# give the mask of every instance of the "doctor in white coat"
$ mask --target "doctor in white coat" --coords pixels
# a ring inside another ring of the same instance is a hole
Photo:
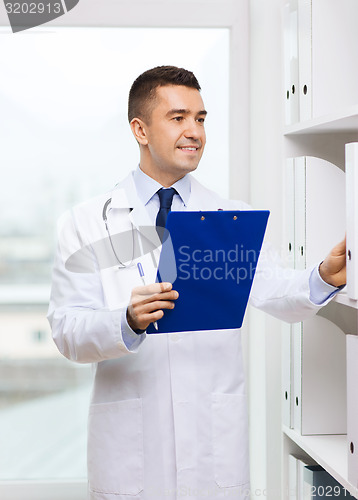
[[[95,377],[88,422],[88,464],[89,496],[90,500],[154,500],[187,498],[191,500],[232,498],[242,500],[249,496],[248,425],[240,330],[184,332],[173,334],[146,335],[146,329],[150,323],[157,321],[180,299],[170,283],[154,283],[159,249],[138,256],[134,249],[142,227],[154,226],[160,205],[158,189],[175,187],[171,210],[250,209],[243,202],[222,199],[190,176],[190,172],[196,169],[205,147],[205,110],[197,80],[191,72],[173,67],[158,67],[144,73],[133,83],[129,100],[129,122],[140,149],[140,165],[112,191],[75,207],[59,220],[59,243],[54,270],[49,316],[55,342],[63,355],[78,363],[95,363]],[[300,321],[313,315],[345,284],[345,242],[336,246],[320,266],[302,272],[282,270],[273,251],[264,243],[250,299],[251,304],[286,321]],[[136,264],[140,260],[144,276],[140,276]]]

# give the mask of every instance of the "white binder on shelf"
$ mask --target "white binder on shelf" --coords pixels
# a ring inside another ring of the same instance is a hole
[[[294,334],[294,391],[293,398],[295,406],[294,413],[294,429],[301,435],[339,434],[345,434],[347,430],[346,414],[346,357],[345,334],[332,322],[320,316],[316,316],[297,325]]]
[[[354,0],[298,0],[298,50],[299,92],[299,117],[301,122],[314,118],[332,114],[347,110],[358,103],[358,66],[351,62],[358,60],[358,32],[357,28],[358,10],[358,2]]]
[[[295,248],[294,252],[295,260],[295,268],[301,270],[306,269],[306,207],[307,191],[306,187],[307,183],[307,173],[308,169],[306,167],[307,157],[299,157],[295,159],[294,173],[295,185],[295,194],[294,198],[295,202],[295,235],[294,239],[295,243]]]
[[[293,372],[291,368],[293,365],[293,348],[292,325],[287,323],[283,322],[281,331],[282,339],[282,416],[283,424],[290,428],[293,428],[293,402],[292,398],[293,386]],[[285,180],[285,206],[284,210],[285,216],[285,235],[284,244],[285,262],[287,266],[293,268],[295,263],[294,252],[295,248],[295,244],[294,240],[295,236],[294,198],[295,190],[294,167],[294,159],[288,157],[284,174]]]
[[[296,269],[303,269],[323,260],[329,252],[338,242],[344,238],[346,221],[345,204],[345,184],[346,180],[344,172],[335,165],[321,158],[307,156],[295,158],[295,243]]]
[[[358,58],[358,32],[357,28],[358,16],[358,2],[354,0],[311,0],[312,9],[312,118],[338,113],[353,106],[358,103],[358,65],[354,63]]]
[[[285,176],[285,260],[288,267],[295,268],[295,162],[294,158],[287,158],[286,163]]]
[[[347,286],[346,288],[348,297],[358,301],[358,142],[346,144],[345,150],[346,156],[346,207],[347,229],[346,235],[347,239]]]
[[[282,421],[284,425],[290,428],[293,428],[293,403],[292,398],[293,372],[290,370],[293,363],[292,348],[292,325],[287,323],[282,323],[282,393],[283,397],[282,402]]]
[[[357,383],[358,377],[358,336],[354,335],[346,335],[347,369],[347,444],[348,466],[348,481],[356,488],[358,488],[358,387]]]
[[[299,62],[298,66],[299,70],[299,114],[301,123],[312,118],[312,0],[298,0],[298,44]]]
[[[289,500],[298,500],[297,491],[297,460],[296,456],[290,454],[288,457],[288,494],[287,496]]]
[[[288,125],[298,122],[299,118],[299,105],[298,54],[298,17],[297,0],[291,0],[285,4],[284,11],[284,68],[285,90],[285,124]]]
[[[302,458],[300,458],[294,455],[290,454],[288,458],[288,467],[289,479],[288,484],[289,490],[287,496],[289,500],[304,500],[304,472],[306,467],[309,466],[309,462]]]
[[[292,397],[292,425],[295,431],[301,434],[302,432],[302,360],[302,346],[303,334],[302,336],[303,323],[294,323],[292,326],[292,364],[291,368],[293,375],[291,399]]]
[[[346,432],[345,391],[345,338],[343,332],[335,325],[323,317],[316,317],[301,323],[292,325],[292,342],[291,346],[292,358],[291,372],[293,376],[291,383],[291,398],[293,406],[291,421],[295,430],[301,434],[341,434]],[[304,269],[322,261],[333,246],[344,237],[345,227],[345,176],[343,171],[328,161],[318,158],[305,156],[289,160],[287,166],[289,173],[293,163],[294,175],[294,215],[295,269]],[[287,208],[292,196],[287,188]],[[287,214],[291,218],[290,211],[288,207]],[[327,228],[327,221],[329,221],[329,232]],[[286,228],[287,236],[291,233]]]
[[[297,459],[297,496],[298,500],[305,500],[304,481],[305,471],[306,467],[310,465],[309,462],[303,459]]]

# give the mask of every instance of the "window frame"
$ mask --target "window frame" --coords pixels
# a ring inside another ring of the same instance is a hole
[[[26,492],[26,500],[83,500],[86,498],[87,490],[87,480],[65,480],[61,481],[57,480],[43,480],[23,481],[19,480],[17,481],[0,481],[0,497],[9,500],[24,500],[24,492]]]

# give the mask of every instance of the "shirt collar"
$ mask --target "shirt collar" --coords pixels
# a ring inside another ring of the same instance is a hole
[[[138,196],[144,205],[147,205],[148,203],[157,192],[163,186],[155,180],[143,172],[138,165],[133,175],[134,181],[137,191]],[[191,190],[191,186],[190,177],[186,175],[171,186],[175,188],[183,202],[186,207],[188,203],[190,196]]]

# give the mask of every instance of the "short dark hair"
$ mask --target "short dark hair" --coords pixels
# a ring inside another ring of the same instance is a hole
[[[173,85],[189,87],[200,91],[201,88],[196,77],[191,71],[173,66],[159,66],[143,72],[133,83],[129,92],[128,109],[128,119],[130,123],[133,118],[137,117],[150,122],[150,116],[156,97],[156,89],[161,86]]]

